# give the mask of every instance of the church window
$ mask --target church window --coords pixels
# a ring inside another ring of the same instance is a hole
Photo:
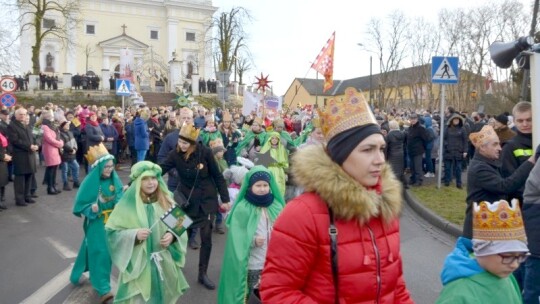
[[[55,20],[53,19],[48,19],[44,18],[43,21],[43,28],[49,29],[55,27]]]
[[[190,41],[194,42],[195,40],[195,33],[193,32],[186,32],[186,41]]]
[[[157,40],[158,38],[158,31],[156,30],[151,30],[150,33],[150,39],[152,39]]]
[[[86,27],[86,34],[94,35],[95,33],[95,25],[93,25],[87,24]]]

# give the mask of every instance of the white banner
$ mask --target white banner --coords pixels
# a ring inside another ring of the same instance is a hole
[[[120,78],[123,79],[127,79],[131,81],[131,83],[134,83],[133,74],[133,70],[135,66],[134,58],[133,53],[130,49],[125,48],[120,50],[120,61],[119,66]]]
[[[261,101],[263,97],[261,94],[253,93],[246,90],[243,95],[244,99],[243,103],[242,114],[245,116],[249,115],[254,111],[256,111],[258,116],[260,116],[262,111],[261,106]]]

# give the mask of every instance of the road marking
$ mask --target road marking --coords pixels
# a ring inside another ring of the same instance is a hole
[[[71,259],[77,257],[77,253],[67,246],[58,240],[55,239],[51,237],[45,237],[44,240],[48,242],[63,259]]]
[[[21,302],[21,304],[33,304],[46,303],[66,286],[70,283],[69,278],[73,264],[73,262],[71,265],[52,279],[45,284],[31,295]]]

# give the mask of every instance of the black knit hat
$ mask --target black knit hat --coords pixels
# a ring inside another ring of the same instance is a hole
[[[497,121],[504,125],[507,125],[508,123],[508,118],[505,114],[501,114],[495,117],[496,122]]]

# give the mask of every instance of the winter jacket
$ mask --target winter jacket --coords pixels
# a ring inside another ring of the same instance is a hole
[[[447,160],[463,160],[463,153],[467,152],[468,147],[467,144],[468,136],[464,127],[463,126],[463,118],[459,115],[455,114],[449,120],[446,128],[444,133],[443,150],[443,158]],[[455,118],[459,118],[459,124],[454,126],[452,122]]]
[[[529,174],[533,167],[532,163],[527,161],[517,168],[511,176],[504,178],[500,172],[500,161],[496,160],[490,160],[479,153],[475,153],[467,173],[467,196],[466,200],[467,204],[466,210],[466,214],[463,231],[463,237],[472,238],[472,207],[473,203],[482,201],[493,202],[503,199],[510,201],[513,197],[508,195],[514,192],[524,184]]]
[[[147,123],[142,119],[142,118],[138,117],[133,121],[134,127],[134,146],[135,150],[148,150],[149,148],[149,135]]]
[[[336,219],[339,269],[339,291],[340,303],[413,303],[405,284],[403,277],[399,235],[399,214],[402,200],[400,183],[396,180],[389,167],[385,165],[381,176],[382,196],[374,190],[368,190],[362,186],[329,158],[321,146],[312,145],[299,150],[293,158],[293,172],[296,182],[307,191],[289,202],[275,223],[270,242],[260,288],[263,303],[312,303],[329,304],[334,303],[334,287],[331,267],[328,207],[332,208]]]
[[[429,139],[429,135],[425,127],[420,124],[420,121],[415,124],[410,126],[407,132],[407,149],[410,156],[422,155],[425,151],[425,146]]]
[[[175,150],[178,142],[179,134],[179,130],[175,130],[165,136],[161,145],[158,153],[157,158],[158,163],[163,163],[167,158],[170,151]],[[178,184],[177,173],[175,169],[173,169],[168,172],[167,186],[170,191],[174,191]]]
[[[87,123],[85,127],[86,141],[86,150],[88,151],[89,148],[96,145],[99,145],[104,137],[104,135],[99,125],[95,126],[94,126],[89,123]]]
[[[19,175],[32,174],[36,172],[36,152],[31,150],[31,145],[36,145],[35,140],[32,134],[32,129],[24,125],[19,121],[13,119],[8,126],[8,138],[12,151],[13,175]]]
[[[477,303],[504,304],[519,304],[523,303],[518,285],[513,275],[505,278],[500,278],[484,270],[478,263],[473,254],[472,245],[472,241],[461,236],[457,241],[456,246],[452,252],[446,258],[441,275],[441,279],[444,287],[435,304]]]
[[[402,175],[404,171],[404,148],[406,136],[405,133],[399,130],[391,130],[386,137],[386,144],[387,142],[386,151],[386,158],[388,162],[391,166],[395,175],[398,177]]]
[[[540,258],[540,181],[540,162],[537,161],[526,182],[524,194],[524,198],[522,210],[529,250],[536,258]]]
[[[62,150],[61,157],[63,162],[68,162],[74,160],[76,156],[73,152],[77,150],[78,148],[76,141],[73,134],[72,135],[71,131],[67,131],[61,130],[60,133],[60,137],[64,143]]]
[[[42,151],[44,159],[45,166],[49,167],[50,166],[56,166],[62,163],[61,162],[60,150],[64,144],[63,140],[57,139],[57,133],[52,129],[48,126],[43,123],[41,127],[43,131],[42,147]]]
[[[530,156],[534,154],[534,151],[532,145],[532,134],[526,134],[516,131],[517,135],[506,143],[501,152],[502,174],[505,177],[512,175],[515,170],[522,164],[528,160]],[[510,194],[522,202],[523,200],[523,193],[525,185],[524,181],[517,190]]]

